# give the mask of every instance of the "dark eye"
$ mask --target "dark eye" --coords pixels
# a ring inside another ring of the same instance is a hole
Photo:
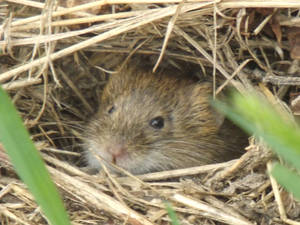
[[[115,111],[115,107],[113,105],[110,109],[109,107],[108,113],[110,114],[114,112]]]
[[[149,125],[156,129],[160,129],[164,127],[164,118],[160,116],[156,117],[150,120],[150,121]]]

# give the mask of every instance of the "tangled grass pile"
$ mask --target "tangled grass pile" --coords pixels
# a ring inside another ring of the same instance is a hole
[[[199,167],[134,176],[117,177],[104,171],[97,175],[90,175],[80,170],[83,166],[81,142],[84,125],[95,111],[99,103],[99,97],[108,75],[132,58],[139,64],[146,64],[155,70],[166,67],[171,67],[179,71],[190,71],[204,77],[211,77],[215,85],[214,95],[218,96],[226,86],[232,86],[242,93],[258,91],[272,104],[280,105],[292,115],[299,116],[300,54],[300,2],[296,0],[279,1],[275,0],[217,0],[213,1],[191,0],[101,0],[47,1],[43,3],[30,0],[9,0],[0,4],[0,84],[10,95],[37,147],[41,152],[54,181],[59,188],[73,224],[171,224],[163,201],[170,201],[182,225],[195,224],[300,224],[300,205],[291,195],[271,181],[266,171],[266,166],[273,156],[264,145],[252,139],[244,155],[239,159],[227,162]],[[0,153],[1,175],[0,184],[1,224],[48,224],[27,189],[17,177],[10,162]]]

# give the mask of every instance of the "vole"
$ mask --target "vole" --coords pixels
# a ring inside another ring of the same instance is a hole
[[[213,110],[210,104],[212,96],[212,85],[207,82],[196,82],[187,76],[178,76],[171,74],[160,73],[156,74],[142,70],[127,68],[116,74],[112,74],[103,91],[98,112],[86,127],[85,143],[86,147],[86,159],[89,167],[97,170],[101,169],[100,157],[105,164],[113,170],[110,165],[114,164],[134,174],[140,174],[158,171],[196,166],[213,163],[221,162],[235,158],[239,156],[245,143],[235,136],[238,132],[232,132],[233,126],[224,125],[224,117]]]

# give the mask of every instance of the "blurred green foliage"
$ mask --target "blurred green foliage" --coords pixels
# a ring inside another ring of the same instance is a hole
[[[65,210],[57,189],[52,181],[43,161],[33,143],[21,119],[7,94],[0,88],[0,141],[3,145],[17,173],[26,185],[35,198],[49,222],[53,225],[68,225],[70,224],[68,216]]]
[[[285,166],[278,163],[274,163],[271,173],[278,182],[298,199],[300,199],[300,177],[299,173],[300,169],[300,129],[293,121],[286,118],[285,119],[265,100],[254,95],[250,95],[246,97],[236,93],[232,96],[232,105],[225,104],[220,102],[212,102],[215,107],[247,132],[263,139],[277,155],[284,159]]]
[[[169,202],[165,202],[165,206],[169,216],[171,220],[171,224],[174,225],[180,225],[179,221],[174,210],[173,209],[170,203]]]

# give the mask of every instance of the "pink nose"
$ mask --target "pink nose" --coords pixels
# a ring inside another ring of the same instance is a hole
[[[118,144],[116,145],[110,146],[107,150],[112,156],[112,162],[115,163],[116,163],[117,159],[121,159],[122,158],[126,155],[127,155],[127,150],[125,146],[123,145]]]

